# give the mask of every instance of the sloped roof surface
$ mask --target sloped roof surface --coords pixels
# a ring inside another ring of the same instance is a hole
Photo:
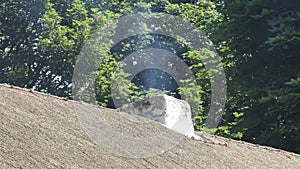
[[[215,136],[205,135],[206,138],[219,144],[206,143],[194,140],[175,134],[174,137],[182,137],[181,141],[169,150],[154,156],[142,158],[132,158],[118,155],[98,145],[84,129],[78,117],[78,113],[90,115],[93,110],[98,109],[105,115],[101,116],[117,131],[132,137],[146,137],[157,134],[167,129],[160,125],[154,122],[150,122],[145,119],[129,115],[121,115],[116,110],[101,108],[96,106],[63,99],[35,92],[31,92],[24,89],[0,85],[0,168],[100,168],[300,168],[300,156],[296,154],[268,147],[256,145],[240,141],[236,141]],[[144,123],[138,124],[132,119],[144,121]],[[115,145],[116,147],[129,146],[135,145]],[[112,138],[112,145],[114,146],[114,141]]]

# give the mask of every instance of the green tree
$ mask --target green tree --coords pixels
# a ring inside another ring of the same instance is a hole
[[[71,92],[72,76],[73,66],[78,55],[85,40],[89,38],[91,29],[90,24],[92,20],[91,16],[88,14],[83,2],[78,0],[72,1],[56,2],[31,0],[29,1],[6,1],[1,3],[1,31],[1,42],[0,51],[1,55],[0,68],[0,79],[2,83],[6,83],[34,89],[40,91],[46,92],[60,96],[70,96]]]
[[[62,11],[57,11],[54,4],[48,2],[46,11],[42,19],[41,17],[43,31],[39,37],[39,52],[42,61],[40,61],[39,66],[42,66],[40,76],[40,80],[36,82],[35,87],[39,90],[55,94],[61,96],[70,96],[72,80],[73,66],[85,41],[89,38],[91,31],[91,25],[92,20],[89,16],[82,1],[76,0],[68,7],[63,9],[57,8]],[[64,16],[60,16],[59,13],[64,14]]]
[[[42,17],[45,10],[45,2],[36,0],[28,1],[16,1],[11,0],[7,1],[1,1],[0,10],[1,15],[0,22],[0,71],[0,83],[9,83],[11,84],[29,88],[32,88],[39,77],[38,73],[39,73],[37,62],[39,58],[38,47],[38,38],[40,34],[41,30],[41,25],[39,19]]]
[[[245,119],[241,126],[248,129],[245,133],[243,139],[249,141],[284,148],[288,150],[299,152],[299,147],[295,147],[295,143],[299,140],[299,115],[299,111],[293,107],[299,107],[299,103],[294,100],[292,96],[297,96],[297,82],[296,78],[299,73],[299,40],[300,35],[299,8],[300,5],[298,1],[269,0],[265,1],[261,0],[241,1],[225,0],[226,10],[229,20],[226,25],[227,29],[226,37],[234,54],[237,65],[237,73],[234,81],[238,82],[240,93],[238,100],[239,107],[245,111]]]

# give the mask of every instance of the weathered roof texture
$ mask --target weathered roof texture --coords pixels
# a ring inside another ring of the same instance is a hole
[[[220,144],[212,144],[194,140],[175,134],[174,137],[182,138],[181,141],[172,148],[160,154],[148,157],[140,158],[131,158],[114,153],[105,148],[98,145],[90,135],[97,134],[92,128],[90,132],[83,128],[77,114],[85,114],[92,117],[91,119],[97,119],[97,114],[91,112],[97,109],[103,113],[102,119],[104,119],[117,131],[121,132],[125,135],[133,137],[146,137],[157,134],[167,129],[155,122],[150,122],[146,119],[140,119],[134,116],[121,114],[115,110],[99,107],[74,101],[66,100],[51,96],[14,87],[0,85],[0,168],[6,169],[13,168],[110,168],[226,168],[300,168],[300,155],[268,147],[256,145],[240,141],[236,141],[215,136],[205,135],[208,139]],[[119,147],[121,152],[122,147],[130,146],[134,147],[134,145],[113,145],[119,143],[112,139],[111,146]],[[137,119],[145,122],[137,124]],[[104,135],[99,139],[107,140]]]

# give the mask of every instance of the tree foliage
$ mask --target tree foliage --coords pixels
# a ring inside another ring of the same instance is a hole
[[[252,0],[250,1],[225,1],[227,5],[226,12],[230,20],[227,25],[228,31],[227,37],[230,43],[230,49],[234,51],[236,63],[238,63],[236,80],[240,86],[241,95],[238,99],[240,103],[239,107],[244,109],[245,113],[245,119],[241,126],[248,129],[244,134],[243,139],[254,142],[270,145],[287,149],[293,151],[299,152],[299,146],[296,146],[299,141],[299,109],[294,107],[299,107],[299,103],[295,100],[299,93],[299,84],[297,78],[299,75],[299,40],[300,34],[299,9],[300,5],[298,1],[286,1],[278,0],[272,1]]]

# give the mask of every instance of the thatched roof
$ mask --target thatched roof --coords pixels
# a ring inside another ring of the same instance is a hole
[[[93,129],[89,130],[83,129],[82,124],[78,118],[78,114],[89,116],[96,120],[98,115],[92,112],[99,109],[102,114],[101,118],[106,120],[117,131],[121,132],[125,135],[132,137],[146,137],[157,134],[167,129],[157,123],[129,115],[125,115],[111,109],[101,108],[96,106],[63,99],[35,92],[28,91],[24,89],[0,85],[0,168],[114,168],[300,168],[300,156],[296,154],[273,148],[207,135],[205,137],[210,140],[220,144],[212,144],[194,140],[175,134],[171,137],[180,138],[180,142],[170,149],[157,155],[141,158],[132,158],[115,153],[104,147],[99,146],[98,142],[94,140],[93,135],[101,136],[100,140],[107,140],[106,136],[97,134]],[[130,146],[135,147],[134,145],[114,145],[119,142],[111,138],[111,146],[119,147],[121,152],[122,147]],[[138,124],[134,120],[144,120],[144,123]]]

